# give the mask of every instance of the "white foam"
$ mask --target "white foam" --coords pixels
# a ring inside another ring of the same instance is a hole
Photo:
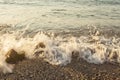
[[[30,59],[36,57],[35,54],[37,51],[39,54],[37,54],[39,58],[41,58],[46,61],[53,65],[66,65],[71,62],[72,58],[72,56],[73,52],[77,52],[79,53],[78,57],[81,58],[82,58],[88,62],[97,64],[101,64],[105,62],[115,62],[120,63],[120,43],[119,38],[106,38],[103,36],[92,35],[92,36],[71,37],[66,37],[64,38],[60,36],[54,37],[54,35],[53,33],[39,32],[33,37],[28,37],[30,36],[23,37],[24,30],[23,33],[21,33],[18,31],[19,32],[14,32],[10,34],[6,33],[2,35],[4,36],[0,36],[0,69],[3,70],[4,73],[9,72],[11,73],[13,69],[14,66],[5,62],[6,54],[10,49],[13,49],[19,53],[19,52],[23,51],[25,52],[25,56]],[[45,48],[40,48],[40,47],[36,49],[36,45],[40,43],[40,42],[44,44],[45,46]],[[41,50],[42,52],[43,53],[39,53]],[[113,57],[116,55],[118,57]],[[76,54],[78,53],[73,53]]]

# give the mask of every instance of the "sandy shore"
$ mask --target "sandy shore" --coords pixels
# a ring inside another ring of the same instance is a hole
[[[21,62],[16,65],[14,70],[13,73],[9,74],[6,74],[0,73],[0,80],[120,80],[120,64],[105,63],[103,64],[97,65],[89,63],[81,59],[76,59],[76,57],[74,57],[71,63],[65,66],[54,66],[46,62],[41,59],[39,59],[25,60]]]

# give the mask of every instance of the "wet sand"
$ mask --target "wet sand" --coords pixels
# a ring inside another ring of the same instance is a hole
[[[41,59],[37,59],[25,60],[21,62],[16,65],[14,70],[13,73],[9,74],[6,74],[0,73],[0,80],[120,80],[120,64],[106,63],[97,65],[89,63],[81,59],[79,59],[76,57],[74,57],[71,63],[65,66],[54,66],[48,63]]]

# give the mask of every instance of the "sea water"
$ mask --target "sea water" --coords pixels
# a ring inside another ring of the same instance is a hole
[[[42,53],[38,54],[37,55],[38,58],[41,58],[46,61],[53,65],[66,65],[71,62],[73,53],[74,54],[78,54],[78,57],[83,59],[90,63],[99,64],[106,63],[104,62],[120,63],[120,40],[119,36],[120,24],[120,1],[118,0],[0,0],[0,25],[1,23],[0,30],[0,68],[4,73],[9,72],[11,73],[14,66],[11,64],[6,63],[5,58],[6,60],[6,55],[9,50],[13,49],[19,53],[19,52],[24,51],[25,53],[26,58],[30,59],[35,58],[36,58],[35,53],[38,52],[42,51]],[[45,46],[45,48],[41,48],[35,49],[36,45],[40,43],[43,43]]]

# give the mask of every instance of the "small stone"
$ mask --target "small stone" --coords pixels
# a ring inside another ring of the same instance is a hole
[[[94,68],[93,68],[94,71],[98,69]]]
[[[30,78],[34,77],[32,76],[34,75],[30,75]]]
[[[36,45],[35,49],[41,48],[45,48],[46,47],[44,43],[42,42],[40,42],[40,43]]]
[[[14,64],[19,62],[20,61],[24,60],[25,58],[25,53],[21,52],[23,53],[19,54],[13,49],[12,49],[7,52],[5,61],[10,64]]]

